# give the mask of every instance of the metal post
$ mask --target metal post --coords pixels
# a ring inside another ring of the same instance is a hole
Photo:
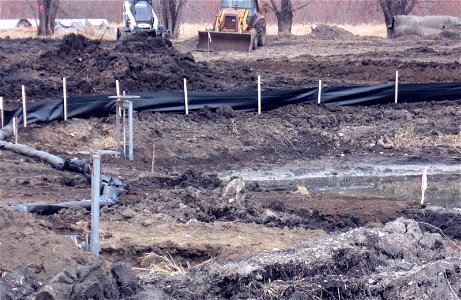
[[[133,142],[134,138],[133,123],[133,102],[131,101],[129,101],[128,108],[128,126],[129,142],[128,140],[129,146],[129,150],[128,156],[129,160],[133,160]]]
[[[93,162],[93,169],[91,183],[91,201],[92,199],[91,206],[91,252],[98,256],[99,256],[100,247],[99,244],[99,215],[100,207],[99,209],[100,187],[100,167],[101,157],[99,152],[93,152],[92,156]]]
[[[127,107],[123,106],[122,114],[123,132],[123,153],[125,160],[127,156],[126,153],[126,108]],[[124,90],[123,92],[123,97],[127,96],[126,95],[126,93]]]
[[[120,121],[121,113],[120,98],[117,98],[116,101],[116,141],[117,147],[116,151],[117,151],[121,152],[120,141],[120,130],[121,126]],[[116,93],[117,97],[120,97],[120,87],[119,82],[120,81],[116,80]]]
[[[132,160],[133,158],[133,141],[134,137],[133,120],[133,104],[131,100],[141,98],[138,96],[126,95],[125,90],[121,96],[119,93],[119,89],[117,86],[117,96],[109,96],[109,99],[116,99],[116,135],[117,149],[118,155],[116,156],[123,154],[123,157]],[[128,150],[128,154],[126,147],[127,140],[126,139],[126,125],[128,128],[128,143],[129,141]],[[127,126],[126,112],[128,108],[128,125]],[[123,148],[121,145],[121,138],[123,138]],[[123,121],[123,125],[121,124]],[[123,133],[121,132],[123,129]]]

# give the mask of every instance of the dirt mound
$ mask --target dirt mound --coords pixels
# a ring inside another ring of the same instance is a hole
[[[459,31],[442,31],[444,32],[440,33],[440,36],[446,39],[449,39],[459,41],[461,38],[461,32]]]
[[[436,53],[438,52],[434,49],[430,47],[421,46],[421,47],[410,48],[403,51],[406,54],[418,54],[416,53],[423,54],[431,54]]]
[[[62,96],[62,77],[67,77],[68,96],[115,93],[115,80],[120,79],[122,90],[139,92],[148,91],[177,91],[183,89],[183,79],[188,78],[188,90],[222,90],[227,89],[231,86],[249,82],[252,75],[247,72],[240,74],[240,68],[231,66],[225,69],[217,69],[206,63],[196,63],[191,53],[182,53],[174,49],[170,41],[162,38],[135,36],[120,42],[90,40],[81,35],[71,34],[66,36],[61,40],[46,40],[33,43],[27,40],[13,40],[2,43],[2,54],[6,54],[5,63],[0,66],[0,92],[8,104],[12,98],[20,97],[20,85],[25,84],[28,97],[33,100]],[[12,58],[20,48],[23,55],[17,58]]]
[[[98,46],[99,46],[99,42],[95,41],[91,41],[82,35],[71,34],[64,37],[61,44],[57,50],[58,55],[61,57],[72,54],[80,53],[86,50],[89,52],[95,51]],[[91,46],[91,50],[87,48]]]
[[[154,38],[148,35],[138,34],[131,36],[126,39],[120,44],[115,47],[115,50],[118,51],[125,52],[130,51],[134,53],[143,51],[158,52],[165,50],[172,50],[173,48],[171,41],[167,39],[161,38]]]
[[[347,39],[353,36],[354,36],[351,32],[335,26],[321,24],[317,26],[316,26],[308,36],[310,38],[320,40],[334,40]]]
[[[137,278],[127,264],[121,263],[115,263],[110,268],[106,268],[100,260],[87,265],[74,268],[69,268],[53,277],[46,285],[31,275],[29,269],[23,272],[0,269],[4,273],[0,279],[0,299],[5,300],[26,299],[39,299],[56,300],[67,299],[71,300],[88,299],[117,299],[129,297],[137,293],[139,287]]]
[[[416,221],[400,219],[373,230],[361,228],[330,238],[313,240],[290,250],[268,252],[240,262],[218,263],[205,264],[202,268],[181,276],[157,276],[144,273],[145,281],[154,283],[167,294],[179,299],[245,298],[270,299],[303,299],[320,298],[363,299],[381,297],[385,299],[406,298],[436,298],[440,295],[449,295],[458,294],[461,287],[461,259],[452,249],[445,248],[440,235],[421,232]]]
[[[205,175],[199,171],[188,170],[181,175],[177,176],[169,177],[165,177],[145,178],[140,181],[139,184],[144,185],[148,185],[151,187],[166,188],[174,188],[179,187],[183,188],[190,187],[206,189],[215,189],[221,186],[221,180],[214,174]]]
[[[57,234],[49,229],[52,227],[50,222],[38,219],[33,215],[20,212],[14,213],[4,209],[0,209],[0,254],[1,259],[0,264],[0,268],[14,269],[20,269],[34,267],[39,278],[44,279],[48,279],[60,272],[66,267],[85,264],[94,259],[93,257],[83,251],[67,237]]]

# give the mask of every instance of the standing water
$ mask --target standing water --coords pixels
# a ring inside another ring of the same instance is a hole
[[[246,169],[230,171],[220,175],[224,180],[237,175],[245,180],[255,180],[265,189],[280,189],[280,187],[296,191],[297,186],[305,186],[312,194],[325,193],[333,193],[352,196],[381,196],[417,202],[421,201],[421,173],[425,166],[420,165],[397,165],[357,167],[339,171],[326,168],[321,171],[315,171],[303,168],[299,167],[287,166],[264,170]],[[461,165],[443,165],[439,164],[429,166],[428,187],[425,194],[425,204],[454,208],[461,208]]]

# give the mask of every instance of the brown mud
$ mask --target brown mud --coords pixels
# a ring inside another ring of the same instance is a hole
[[[90,213],[82,208],[65,209],[50,217],[0,210],[0,299],[281,299],[366,299],[429,298],[456,299],[461,297],[461,213],[457,210],[423,208],[410,199],[404,201],[386,197],[349,197],[331,194],[309,194],[308,189],[263,189],[257,181],[224,180],[216,175],[229,170],[268,168],[296,164],[321,172],[326,165],[333,166],[335,174],[355,165],[413,164],[417,166],[435,164],[459,165],[461,158],[461,102],[439,102],[353,107],[302,105],[283,107],[260,115],[234,112],[231,108],[213,110],[206,108],[189,115],[135,113],[135,161],[124,161],[107,156],[102,158],[102,173],[120,178],[131,186],[131,192],[120,195],[119,204],[101,209],[101,258],[87,254],[78,246],[90,232]],[[182,78],[187,77],[190,90],[225,90],[254,89],[256,75],[262,75],[264,89],[290,89],[317,85],[320,78],[328,85],[355,85],[392,82],[398,68],[402,82],[452,82],[461,80],[459,41],[444,37],[400,39],[390,41],[373,37],[358,37],[334,27],[318,26],[311,35],[302,37],[268,37],[267,46],[248,54],[217,52],[209,54],[195,50],[195,40],[172,44],[165,40],[141,37],[123,42],[93,41],[72,34],[61,40],[0,40],[0,95],[5,96],[9,109],[17,108],[21,84],[25,84],[31,101],[61,96],[61,77],[67,76],[70,95],[113,93],[116,79],[121,79],[123,89],[130,91],[176,91],[182,89]],[[90,184],[83,176],[52,169],[39,161],[0,150],[0,205],[24,203],[53,203],[90,198]],[[88,158],[90,149],[115,149],[115,117],[36,124],[20,130],[19,142],[68,158]],[[155,172],[151,172],[154,143],[155,147]]]

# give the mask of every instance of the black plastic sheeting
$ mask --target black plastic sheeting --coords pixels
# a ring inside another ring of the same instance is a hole
[[[395,103],[395,86],[391,84],[378,84],[380,85],[349,87],[323,87],[322,92],[322,104],[329,105],[370,105]],[[230,106],[236,111],[257,111],[257,90],[252,91],[228,92],[188,92],[189,106],[189,111],[195,111],[207,106],[213,109],[225,106]],[[407,84],[400,84],[398,95],[399,103],[451,100],[461,100],[461,82],[453,83]],[[109,94],[99,96],[68,97],[68,118],[78,118],[103,117],[115,112],[115,101],[108,98]],[[184,94],[180,92],[157,92],[153,93],[133,93],[139,95],[139,99],[133,101],[133,109],[139,111],[146,110],[157,112],[184,113]],[[291,104],[308,103],[317,103],[318,91],[316,87],[296,90],[278,91],[262,91],[262,110],[266,111]],[[28,124],[40,122],[47,122],[63,119],[63,100],[53,100],[33,102],[28,104],[27,109]],[[22,127],[22,107],[13,112],[5,112],[7,125],[14,116],[19,117],[19,127]]]

